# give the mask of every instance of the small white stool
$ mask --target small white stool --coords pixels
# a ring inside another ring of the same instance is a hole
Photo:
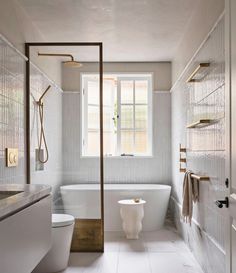
[[[133,199],[128,199],[130,200],[121,200],[117,202],[120,204],[120,213],[123,223],[123,229],[126,235],[127,240],[128,239],[136,239],[140,238],[138,236],[140,232],[142,229],[142,220],[144,216],[144,204],[147,202],[141,199],[137,202]]]

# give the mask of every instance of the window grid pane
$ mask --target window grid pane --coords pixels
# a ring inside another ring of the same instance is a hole
[[[87,155],[90,156],[99,156],[100,148],[100,136],[99,131],[92,131],[88,130],[87,148]]]
[[[134,122],[133,115],[134,109],[133,105],[121,105],[121,118],[120,116],[121,120],[120,119],[121,123],[121,129],[134,129]]]
[[[121,154],[133,154],[134,150],[134,132],[133,130],[129,131],[131,130],[122,130],[121,133]]]
[[[148,109],[147,105],[135,105],[135,129],[147,129],[148,123]]]
[[[136,80],[135,83],[135,103],[137,104],[141,103],[142,104],[147,104],[148,100],[148,81],[146,80],[140,81],[142,80]]]
[[[149,134],[150,126],[148,113],[149,111],[149,100],[148,96],[149,80],[136,78],[122,79],[116,78],[116,80],[104,81],[103,115],[104,133],[104,154],[109,155],[120,155],[121,153],[143,155],[148,153],[149,149]],[[87,85],[87,109],[87,123],[85,127],[87,131],[85,142],[86,144],[86,155],[97,156],[99,155],[99,94],[98,81],[88,80]],[[120,146],[119,151],[117,146],[118,142]],[[119,142],[117,136],[120,136]],[[117,86],[119,93],[117,93]]]
[[[88,105],[88,129],[99,129],[99,106]]]
[[[139,154],[143,154],[147,153],[147,142],[148,140],[147,131],[135,131],[135,153]]]
[[[99,105],[99,92],[98,81],[92,80],[94,81],[88,81],[88,88],[87,86],[88,90],[88,104],[95,105]]]
[[[133,104],[133,88],[134,90],[133,81],[131,80],[122,80],[121,83],[121,104],[131,104],[129,103]]]

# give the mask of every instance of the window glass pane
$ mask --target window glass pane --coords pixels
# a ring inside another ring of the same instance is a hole
[[[142,81],[140,80],[136,80],[135,83],[135,103],[138,103],[147,104],[148,100],[148,81],[146,80]]]
[[[133,106],[127,105],[121,105],[121,128],[124,129],[134,128],[133,119]]]
[[[97,106],[88,106],[88,129],[99,129],[99,107]]]
[[[121,104],[133,103],[133,81],[126,81],[122,80],[120,84],[121,84]]]
[[[129,154],[129,153],[133,154],[134,150],[134,132],[132,131],[121,131],[121,153]]]
[[[93,104],[98,105],[99,103],[99,90],[98,81],[94,81],[96,80],[92,81],[88,81],[88,91],[87,89],[88,95],[88,104]]]
[[[100,146],[100,135],[98,131],[88,131],[88,135],[87,150],[87,155],[90,156],[99,156]]]
[[[138,129],[146,129],[147,127],[148,118],[147,115],[147,109],[148,109],[146,105],[136,105],[135,108],[135,128]]]
[[[103,110],[103,120],[104,130],[106,130],[113,131],[114,129],[114,108],[110,107],[104,107]]]
[[[145,75],[105,74],[103,82],[103,101],[104,155],[110,156],[117,155],[118,149],[119,148],[119,156],[121,153],[130,154],[135,154],[144,155],[149,152],[148,133],[152,126],[149,122],[149,102],[149,79],[152,78]],[[85,88],[85,96],[82,96],[85,104],[82,119],[84,123],[83,130],[84,130],[83,135],[85,143],[83,154],[90,156],[99,156],[99,81],[99,77],[94,74],[83,76],[83,88]],[[119,135],[120,146],[118,147],[117,139],[117,135]],[[120,128],[120,132],[116,131]]]
[[[148,139],[147,136],[147,132],[145,131],[141,131],[137,132],[136,130],[135,135],[135,151],[136,153],[140,153],[142,154],[147,153],[147,143]]]
[[[110,106],[114,104],[115,94],[114,90],[115,86],[115,81],[113,80],[104,80],[103,83],[103,105],[106,106]]]
[[[103,136],[104,144],[104,155],[115,155],[116,153],[116,134],[113,132],[104,132]]]

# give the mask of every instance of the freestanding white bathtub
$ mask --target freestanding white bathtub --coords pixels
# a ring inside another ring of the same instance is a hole
[[[168,206],[171,189],[172,186],[156,184],[104,184],[104,203],[105,231],[122,231],[122,223],[119,210],[119,205],[117,202],[122,199],[143,198],[146,202],[144,208],[143,231],[153,231],[159,229],[163,226]],[[77,218],[84,219],[84,218],[93,219],[100,219],[100,192],[99,194],[100,184],[76,184],[74,185],[66,185],[60,187],[65,214],[66,213],[70,214]]]

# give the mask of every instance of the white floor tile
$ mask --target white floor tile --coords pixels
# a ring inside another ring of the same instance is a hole
[[[146,244],[146,246],[149,252],[176,252],[181,250],[181,246],[184,247],[181,243],[182,241],[180,237],[178,235],[171,231],[167,230],[159,230],[161,231],[149,232],[144,233],[144,237]]]
[[[72,253],[70,256],[69,264],[71,269],[77,269],[79,273],[95,273],[99,272],[100,261],[102,254],[96,253]],[[75,273],[72,271],[73,272],[68,272],[65,273]]]
[[[193,255],[190,251],[186,252],[179,253],[180,257],[181,260],[182,258],[183,263],[186,267],[187,269],[188,267],[188,273],[204,273],[200,266]]]
[[[120,241],[120,249],[119,247],[120,252],[145,252],[147,251],[144,239],[140,238],[137,240],[131,240],[124,238]]]
[[[104,251],[107,252],[117,252],[119,251],[119,247],[120,241],[121,241],[123,237],[121,233],[122,232],[107,232],[106,231],[104,240],[105,242],[104,247]]]
[[[179,259],[179,255],[176,253],[149,253],[149,259],[152,272],[153,273],[188,273],[188,269],[183,263],[182,259]]]
[[[122,232],[105,232],[105,250],[103,254],[95,253],[71,253],[68,268],[60,273],[203,273],[201,268],[188,248],[179,235],[172,230],[168,229],[163,229],[163,230],[152,232],[145,232],[141,234],[140,239],[136,240],[127,240]]]
[[[150,268],[150,266],[148,260],[148,255],[146,252],[142,253],[138,252],[120,252],[119,254],[118,269],[117,273],[151,273]]]
[[[114,253],[116,252],[109,253],[108,251],[108,253],[104,253],[103,256],[102,261],[101,259],[100,269],[99,273],[115,273],[117,272],[118,262],[118,257],[119,253],[118,252]]]

